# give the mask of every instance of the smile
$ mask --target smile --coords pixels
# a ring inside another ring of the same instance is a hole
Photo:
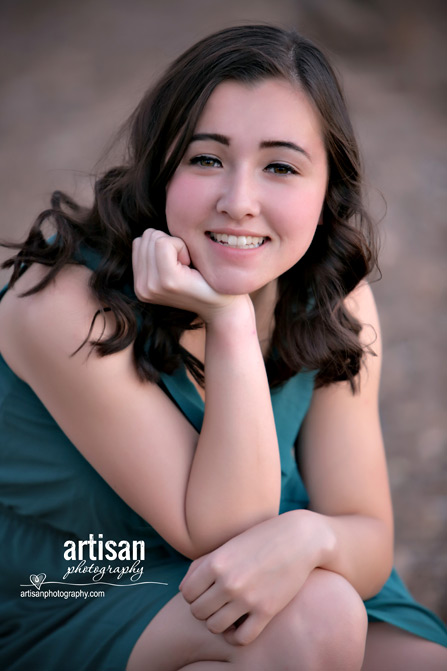
[[[213,241],[223,245],[237,249],[255,249],[261,246],[268,239],[264,237],[246,236],[239,236],[209,232],[208,235]]]

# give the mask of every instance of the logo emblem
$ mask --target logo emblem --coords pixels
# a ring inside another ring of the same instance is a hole
[[[31,584],[35,586],[39,591],[46,577],[46,573],[41,573],[37,575],[35,574],[31,574],[30,576],[30,580]]]

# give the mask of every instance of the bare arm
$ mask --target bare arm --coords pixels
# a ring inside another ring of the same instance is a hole
[[[229,309],[217,311],[208,323],[207,370],[207,408],[202,432],[199,437],[183,416],[156,385],[139,381],[133,363],[131,349],[101,358],[85,347],[74,356],[70,356],[84,339],[98,306],[87,287],[89,273],[85,268],[67,267],[46,290],[28,298],[18,298],[16,292],[8,292],[1,304],[0,348],[7,362],[35,391],[72,442],[122,498],[154,527],[174,547],[192,559],[210,551],[241,531],[277,513],[279,501],[280,471],[275,429],[264,365],[257,338],[252,305],[248,298],[233,302]],[[16,291],[23,291],[34,284],[41,269],[34,267],[22,277]],[[103,325],[98,323],[93,337],[100,335]],[[229,337],[231,327],[234,337]]]
[[[393,519],[385,456],[378,409],[378,399],[381,359],[380,327],[371,290],[364,283],[349,298],[349,307],[364,325],[362,338],[365,343],[371,344],[377,356],[367,355],[360,376],[360,392],[353,396],[347,383],[339,383],[317,390],[303,428],[301,448],[301,467],[310,498],[310,522],[316,533],[312,534],[320,559],[319,566],[338,572],[350,581],[363,598],[371,597],[380,589],[390,573],[393,553]]]
[[[240,306],[207,326],[205,358],[206,382],[206,400],[204,420],[189,478],[186,502],[186,511],[190,533],[205,547],[216,537],[216,524],[227,539],[261,521],[278,513],[280,494],[280,469],[279,452],[267,378],[256,329],[254,312],[250,304],[249,309]]]
[[[391,504],[377,402],[381,357],[379,324],[372,294],[368,286],[362,285],[349,297],[349,307],[365,326],[362,333],[363,342],[373,344],[377,357],[368,356],[361,372],[361,392],[354,397],[347,383],[337,383],[316,391],[303,427],[300,451],[300,466],[310,495],[310,509],[293,510],[263,522],[242,533],[211,553],[193,562],[180,587],[182,593],[194,616],[205,621],[212,632],[222,633],[229,642],[239,644],[253,641],[273,617],[295,597],[315,568],[322,568],[341,574],[366,599],[378,592],[390,573],[392,562],[393,529]],[[235,620],[248,614],[242,625],[235,630],[228,630]]]

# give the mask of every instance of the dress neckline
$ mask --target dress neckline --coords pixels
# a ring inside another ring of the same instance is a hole
[[[205,406],[204,402],[192,381],[188,377],[185,366],[181,365],[171,374],[161,373],[160,378],[160,386],[171,399],[197,431],[200,432],[202,427]]]

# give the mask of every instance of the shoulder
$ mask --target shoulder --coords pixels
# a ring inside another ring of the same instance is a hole
[[[384,449],[379,410],[379,395],[381,360],[382,351],[379,320],[373,294],[368,284],[362,282],[346,299],[345,304],[350,313],[357,318],[363,328],[359,335],[365,351],[360,371],[358,389],[354,394],[347,381],[337,382],[318,388],[314,392],[309,410],[303,425],[300,444],[301,466],[312,504],[318,510],[334,514],[342,514],[346,507],[372,515],[383,504],[384,515],[389,513],[389,496]]]
[[[29,269],[13,289],[7,292],[0,304],[0,350],[9,366],[36,394],[63,433],[118,495],[161,534],[174,547],[185,554],[194,552],[185,523],[184,505],[188,480],[197,440],[197,433],[184,416],[157,384],[139,380],[131,346],[107,356],[100,356],[88,346],[78,348],[85,342],[96,314],[101,307],[89,287],[90,271],[84,267],[67,265],[43,291],[21,298],[20,293],[34,286],[44,275],[45,270],[36,266]],[[114,328],[113,317],[109,311],[96,319],[90,337],[97,340]]]
[[[319,388],[314,392],[313,404],[319,406],[329,403],[333,403],[336,397],[354,409],[358,402],[367,399],[372,403],[377,403],[380,382],[382,355],[382,342],[380,322],[377,308],[371,286],[364,280],[345,298],[344,305],[348,312],[360,323],[360,331],[358,335],[363,351],[363,355],[357,379],[358,392],[353,393],[349,381],[337,382]]]
[[[370,285],[365,281],[359,284],[345,299],[345,306],[350,313],[360,322],[362,329],[360,333],[360,339],[363,346],[372,349],[377,357],[381,357],[381,339],[380,322],[377,308],[374,296]]]
[[[26,359],[27,353],[38,352],[40,348],[51,349],[55,353],[70,355],[84,342],[95,315],[102,308],[89,286],[91,271],[84,266],[71,264],[64,267],[52,281],[42,290],[28,296],[22,296],[44,278],[49,269],[34,263],[16,283],[13,288],[7,291],[0,303],[0,351],[13,369],[20,377],[25,378],[23,363]],[[103,317],[92,335],[98,337],[110,327],[111,317]]]
[[[365,281],[360,283],[356,288],[345,300],[345,306],[353,316],[357,318],[361,326],[359,337],[364,353],[359,374],[359,391],[356,395],[359,399],[372,404],[378,407],[378,400],[382,360],[382,340],[380,322],[377,308],[373,293],[369,284]]]
[[[364,352],[357,381],[357,392],[353,392],[348,381],[337,382],[320,387],[313,392],[310,410],[306,419],[307,426],[316,431],[321,430],[323,425],[331,432],[336,430],[343,432],[346,423],[358,423],[359,418],[363,415],[365,432],[369,423],[378,424],[378,408],[382,353],[382,344],[379,317],[373,293],[368,283],[362,281],[345,300],[345,306],[352,316],[359,321],[361,328],[359,336]],[[325,418],[323,423],[320,418]]]

